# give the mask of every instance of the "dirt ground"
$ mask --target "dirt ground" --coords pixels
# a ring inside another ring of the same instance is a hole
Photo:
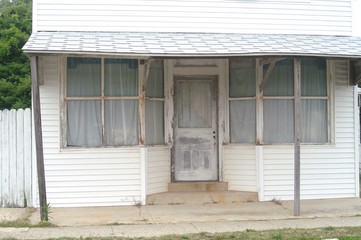
[[[10,221],[21,220],[29,218],[31,214],[35,211],[35,209],[29,208],[0,208],[0,222],[6,221]]]

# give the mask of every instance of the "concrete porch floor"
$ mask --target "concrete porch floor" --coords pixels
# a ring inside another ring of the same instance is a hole
[[[293,201],[269,202],[252,202],[234,203],[210,204],[161,205],[131,206],[107,207],[62,208],[51,208],[50,222],[59,226],[83,226],[108,225],[112,224],[116,225],[131,224],[162,224],[198,222],[215,222],[267,220],[298,219],[324,218],[345,217],[355,217],[361,215],[361,201],[358,197],[348,199],[310,200],[301,200],[301,217],[293,217]],[[39,221],[39,208],[30,215],[31,222],[35,224]]]

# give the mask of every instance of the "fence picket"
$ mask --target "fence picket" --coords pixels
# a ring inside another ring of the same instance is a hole
[[[31,206],[33,206],[33,197],[32,193],[33,185],[32,187],[33,179],[33,175],[32,177],[33,172],[32,159],[32,118],[31,111],[28,107],[28,109],[25,109],[24,114],[24,173],[23,171],[24,177],[24,205]]]
[[[9,116],[9,112],[6,108],[3,112],[2,119],[2,133],[3,133],[2,137],[3,141],[2,142],[3,146],[2,157],[1,182],[2,186],[1,201],[3,207],[7,205],[9,202],[9,172],[10,174],[9,167],[9,126],[8,122]]]
[[[17,126],[16,123],[16,118],[17,110],[13,109],[9,111],[9,123],[8,121],[9,127],[9,165],[8,163],[9,169],[9,206],[12,207],[16,207],[17,197],[16,174],[17,168],[16,163],[17,165],[16,152],[16,144],[17,146],[16,131]]]
[[[15,202],[17,206],[20,206],[24,205],[24,194],[22,193],[24,188],[24,110],[20,108],[17,112],[16,119],[16,139],[17,141],[16,148],[16,195]]]

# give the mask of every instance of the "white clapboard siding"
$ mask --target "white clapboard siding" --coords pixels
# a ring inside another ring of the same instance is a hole
[[[335,145],[317,145],[313,146],[301,145],[301,199],[333,198],[356,197],[356,179],[355,177],[356,171],[355,167],[354,118],[353,87],[340,86],[336,86],[335,91]],[[263,168],[264,176],[264,194],[265,200],[279,199],[288,200],[293,199],[293,192],[294,186],[293,178],[294,164],[293,145],[286,145],[282,146],[272,145],[264,146],[264,154],[263,158],[264,164]]]
[[[349,84],[349,61],[345,60],[336,60],[334,61],[335,65],[335,84],[338,86],[348,86]]]
[[[59,78],[58,57],[44,57],[43,61],[44,77],[44,85],[40,86],[43,135],[46,186],[48,202],[54,207],[108,206],[123,205],[134,205],[140,202],[141,189],[140,164],[140,152],[139,148],[118,148],[86,149],[60,149],[60,133]]]
[[[269,0],[247,1],[243,0],[235,1],[212,0],[208,1],[202,0],[159,0],[155,1],[141,0],[128,0],[124,1],[112,0],[97,1],[93,0],[34,0],[33,30],[38,31],[109,31],[170,32],[221,32],[266,33],[307,34],[352,35],[352,17],[351,0],[335,0],[331,1],[319,0]]]
[[[33,206],[32,193],[32,152],[31,119],[31,109],[24,109],[15,110],[13,109],[0,111],[0,192],[0,207],[22,207]]]
[[[148,147],[147,150],[147,194],[152,194],[157,193],[164,192],[168,191],[168,184],[171,181],[170,176],[171,171],[170,170],[170,148],[166,147]]]
[[[235,146],[229,145],[224,147],[223,153],[224,169],[224,181],[228,182],[229,190],[246,191],[257,192],[257,180],[256,161],[255,146]]]

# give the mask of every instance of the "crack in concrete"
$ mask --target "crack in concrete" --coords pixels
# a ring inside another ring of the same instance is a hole
[[[190,225],[193,226],[194,229],[199,233],[200,233],[199,229],[195,226],[193,222],[190,222]]]

